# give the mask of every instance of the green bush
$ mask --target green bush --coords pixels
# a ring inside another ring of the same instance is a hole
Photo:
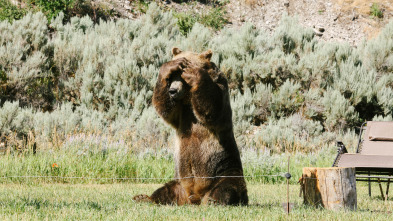
[[[177,24],[182,34],[186,36],[191,30],[195,23],[199,23],[216,31],[222,29],[224,26],[228,21],[226,18],[226,13],[225,9],[221,6],[215,6],[217,7],[212,7],[211,9],[204,13],[198,14],[200,13],[190,12],[174,12],[173,15],[177,20]]]
[[[370,8],[370,15],[377,18],[381,18],[383,17],[383,13],[378,4],[377,3],[373,3]]]
[[[196,16],[191,14],[188,14],[183,12],[177,13],[175,11],[174,16],[176,19],[177,17],[177,24],[182,34],[186,36],[191,30],[194,25],[197,21],[198,20]]]
[[[22,18],[26,13],[27,12],[23,9],[19,8],[11,3],[10,2],[9,0],[0,0],[0,21],[7,20],[10,22],[14,21],[12,20],[17,20]]]
[[[92,19],[96,24],[101,20],[107,20],[110,18],[116,19],[120,16],[104,2],[93,3],[92,1],[82,0],[23,0],[21,4],[23,6],[17,6],[13,4],[8,0],[0,0],[0,21],[7,20],[11,22],[14,20],[18,20],[20,19],[29,12],[35,13],[39,11],[43,12],[47,18],[49,22],[61,12],[63,13],[63,22],[69,22],[72,16],[77,16],[82,17],[86,15],[92,18]],[[137,2],[143,2],[142,0]],[[145,2],[146,9],[147,7]]]
[[[219,30],[223,28],[224,26],[228,21],[226,18],[226,12],[224,8],[222,7],[214,7],[209,11],[201,15],[200,20],[199,22],[204,25],[212,28],[215,30]]]
[[[54,17],[58,15],[61,12],[65,12],[72,8],[76,0],[49,0],[51,1],[45,0],[32,0],[32,3],[36,5],[43,10],[43,11],[47,16],[49,21]]]

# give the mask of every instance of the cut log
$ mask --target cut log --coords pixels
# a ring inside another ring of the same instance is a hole
[[[315,206],[322,206],[327,209],[334,210],[347,209],[352,210],[356,210],[357,206],[356,177],[355,179],[355,168],[345,167],[316,168],[313,167],[303,168],[303,173],[301,181],[302,188],[304,199],[304,204]]]

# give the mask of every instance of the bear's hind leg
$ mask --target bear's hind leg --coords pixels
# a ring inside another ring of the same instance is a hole
[[[212,189],[208,194],[206,194],[203,200],[203,204],[208,204],[229,205],[248,205],[248,199],[246,186],[243,178],[222,178]]]
[[[135,201],[140,202],[152,202],[158,204],[175,204],[179,205],[188,204],[189,202],[187,195],[184,189],[178,181],[174,180],[167,183],[163,186],[153,192],[153,193],[150,197],[146,195],[138,195],[133,198]]]
[[[184,189],[181,185],[179,181],[174,180],[167,183],[162,187],[153,192],[153,193],[150,197],[152,201],[158,204],[175,204],[179,205],[188,204],[189,202],[187,195]]]

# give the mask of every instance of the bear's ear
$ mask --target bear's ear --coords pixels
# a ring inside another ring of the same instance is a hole
[[[175,56],[181,53],[182,52],[179,48],[175,47],[173,49],[172,47],[172,52],[173,56]]]
[[[210,49],[206,51],[201,54],[200,53],[200,57],[208,60],[209,62],[212,56],[212,51]]]

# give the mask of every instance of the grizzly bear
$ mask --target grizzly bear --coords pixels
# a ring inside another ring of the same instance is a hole
[[[211,50],[199,54],[191,52],[183,52],[177,48],[172,48],[173,59],[161,66],[153,97],[153,104],[160,116],[176,130],[175,163],[175,179],[167,183],[162,187],[153,192],[152,196],[138,195],[132,198],[136,201],[145,201],[160,204],[210,204],[233,205],[248,205],[248,200],[246,184],[243,175],[243,170],[239,152],[233,133],[232,114],[227,81],[223,74],[211,60],[212,54]]]

